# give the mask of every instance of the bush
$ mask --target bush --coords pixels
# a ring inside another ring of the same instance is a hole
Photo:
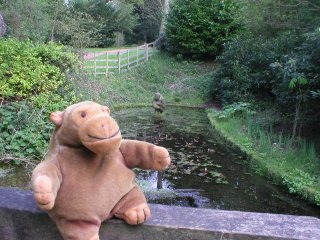
[[[219,58],[220,66],[215,72],[211,86],[211,93],[212,97],[221,101],[223,105],[241,101],[251,102],[255,100],[272,100],[275,106],[282,107],[282,112],[285,113],[293,119],[302,123],[302,116],[310,122],[315,122],[319,117],[320,111],[316,92],[320,89],[319,65],[320,53],[320,30],[308,34],[284,33],[277,37],[273,38],[253,37],[248,35],[239,37],[227,44],[223,53]]]
[[[53,94],[57,94],[59,90],[65,83],[65,75],[68,71],[76,68],[77,63],[77,59],[74,54],[66,52],[65,47],[51,43],[47,44],[42,44],[36,45],[28,41],[20,42],[14,39],[0,39],[0,78],[2,82],[0,86],[0,94],[5,100],[10,99],[35,99],[35,96],[46,94],[49,98]]]
[[[299,98],[304,97],[303,102],[313,103],[312,92],[317,92],[320,88],[320,78],[319,74],[320,70],[320,29],[314,32],[303,35],[303,42],[296,47],[288,54],[282,56],[275,62],[270,65],[270,71],[272,72],[272,76],[274,80],[273,87],[273,92],[276,96],[278,101],[283,105],[292,104],[296,102]]]
[[[23,163],[33,162],[31,160],[40,160],[45,154],[53,127],[53,125],[49,123],[48,112],[45,108],[40,109],[36,109],[31,105],[24,102],[17,103],[10,103],[5,105],[0,108],[0,123],[1,121],[0,132],[1,136],[0,141],[0,160],[5,161],[9,161],[13,160],[16,164],[20,164],[23,159]]]
[[[0,92],[1,100],[5,102],[0,108],[0,161],[11,161],[28,164],[35,160],[39,160],[45,155],[51,131],[54,127],[49,122],[49,113],[56,110],[63,109],[72,102],[77,101],[72,89],[72,84],[66,80],[66,76],[71,71],[76,69],[78,61],[76,55],[67,52],[65,47],[51,43],[36,45],[28,41],[22,42],[12,39],[0,39],[0,81],[1,79]]]
[[[236,20],[237,6],[234,1],[230,0],[221,1],[215,0],[200,0],[196,1],[192,0],[175,0],[172,4],[168,17],[166,31],[168,38],[169,50],[175,54],[181,54],[185,56],[201,57],[218,55],[222,49],[223,44],[233,38],[238,31],[240,26]]]
[[[218,98],[224,104],[230,104],[234,102],[245,101],[251,101],[254,97],[269,96],[273,95],[272,89],[273,79],[272,68],[271,70],[270,64],[274,63],[284,55],[288,54],[301,42],[301,38],[294,34],[285,34],[278,37],[279,38],[268,39],[261,37],[253,37],[249,35],[243,35],[236,38],[231,42],[226,44],[223,54],[218,58],[220,65],[214,75],[211,87],[211,93],[214,98]]]

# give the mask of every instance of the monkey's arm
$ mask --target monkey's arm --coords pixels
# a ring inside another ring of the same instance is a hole
[[[34,194],[35,199],[40,209],[45,210],[49,210],[53,208],[58,191],[60,187],[62,181],[62,177],[57,161],[47,160],[42,162],[33,170],[31,184],[32,182],[32,187]]]
[[[153,144],[141,141],[131,140],[122,140],[121,147],[120,145],[120,150],[128,167],[133,168],[137,167],[143,169],[158,170],[162,170],[166,169],[169,165],[171,160],[168,152],[165,148],[157,146]]]

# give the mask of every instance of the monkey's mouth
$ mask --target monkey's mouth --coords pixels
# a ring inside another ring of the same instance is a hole
[[[91,139],[102,140],[106,140],[111,139],[118,135],[120,133],[120,129],[118,129],[115,133],[108,137],[101,137],[93,136],[89,134],[88,137],[93,138]]]

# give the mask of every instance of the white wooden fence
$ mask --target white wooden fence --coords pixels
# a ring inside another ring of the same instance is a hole
[[[118,50],[114,50],[99,52],[85,53],[83,57],[84,61],[84,68],[86,72],[95,75],[93,76],[102,75],[108,76],[109,74],[126,72],[131,68],[135,67],[144,62],[149,60],[153,56],[156,51],[155,42],[145,44],[134,48]]]

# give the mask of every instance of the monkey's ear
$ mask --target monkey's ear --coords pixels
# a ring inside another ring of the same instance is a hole
[[[61,126],[62,124],[64,112],[58,111],[56,112],[52,112],[50,116],[50,121],[56,125],[57,126]]]
[[[102,106],[102,111],[109,114],[111,113],[110,109],[106,106]]]

